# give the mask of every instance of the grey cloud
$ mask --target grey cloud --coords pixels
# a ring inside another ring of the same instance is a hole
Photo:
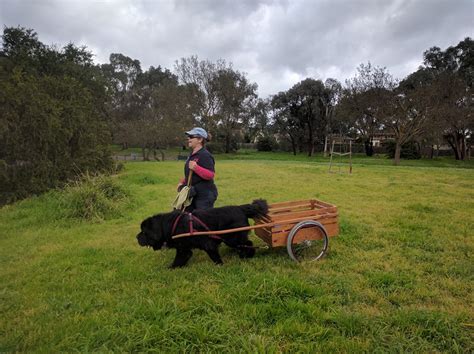
[[[248,74],[250,80],[258,83],[262,97],[287,89],[307,76],[323,79],[334,77],[341,81],[352,76],[360,63],[370,61],[375,65],[386,66],[395,77],[404,77],[422,63],[422,52],[435,45],[442,48],[456,44],[465,37],[473,35],[474,2],[470,0],[332,0],[277,0],[174,0],[140,1],[118,0],[111,1],[59,0],[0,0],[0,20],[3,25],[12,26],[20,25],[37,31],[42,43],[64,45],[69,42],[90,47],[99,62],[107,61],[110,53],[119,52],[141,61],[144,70],[151,65],[173,69],[174,60],[196,54],[202,59],[216,60],[220,58],[233,63],[235,68]]]

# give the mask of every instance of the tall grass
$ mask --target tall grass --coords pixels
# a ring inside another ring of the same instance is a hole
[[[82,179],[69,184],[59,196],[59,201],[64,217],[75,218],[87,220],[94,220],[98,221],[120,217],[124,205],[129,201],[128,192],[111,177],[107,176],[96,176],[84,175]]]
[[[69,217],[57,201],[72,192],[45,195],[2,208],[0,212],[0,351],[103,351],[322,352],[473,352],[473,264],[474,194],[472,169],[416,167],[358,164],[352,174],[328,174],[327,165],[310,161],[224,160],[218,157],[216,182],[219,188],[217,206],[246,203],[261,197],[271,202],[317,198],[336,204],[340,212],[341,235],[330,240],[330,253],[318,263],[298,265],[292,262],[283,249],[259,250],[255,258],[245,261],[226,247],[220,248],[225,265],[217,268],[203,252],[196,251],[187,268],[176,270],[167,269],[174,256],[172,249],[155,252],[138,247],[135,237],[142,219],[155,213],[169,211],[183,162],[129,163],[114,183],[128,192],[132,201],[117,205],[117,212],[92,223],[86,218]],[[254,237],[256,244],[264,244]]]

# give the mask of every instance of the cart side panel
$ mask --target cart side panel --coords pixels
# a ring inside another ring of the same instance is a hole
[[[254,230],[255,234],[267,244],[267,245],[272,246],[272,235],[271,231],[267,228],[258,228]]]
[[[291,231],[291,227],[290,229],[278,231],[279,232],[273,232],[271,236],[272,236],[271,245],[273,247],[279,247],[286,246],[288,236]],[[310,228],[304,229],[298,232],[298,238],[303,237],[307,237],[307,239],[318,239],[317,232],[314,228]],[[333,223],[328,223],[324,224],[328,236],[334,236],[338,235],[339,231],[339,227],[337,221]],[[291,225],[294,226],[295,224]]]

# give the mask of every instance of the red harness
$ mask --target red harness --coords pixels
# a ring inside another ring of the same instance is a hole
[[[191,237],[194,233],[194,222],[196,222],[200,225],[207,231],[211,231],[209,227],[201,220],[197,217],[191,213],[185,212],[183,212],[178,215],[173,223],[171,235],[175,235],[175,233],[178,223],[183,216],[186,215],[188,216],[188,219],[189,231]],[[222,238],[216,235],[208,235],[208,237],[215,239],[220,239]]]

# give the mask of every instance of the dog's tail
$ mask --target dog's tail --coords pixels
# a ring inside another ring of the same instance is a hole
[[[247,218],[253,218],[263,216],[267,214],[268,212],[268,205],[266,201],[266,200],[261,199],[257,199],[252,202],[252,204],[241,205],[240,207],[241,209],[244,213]]]

